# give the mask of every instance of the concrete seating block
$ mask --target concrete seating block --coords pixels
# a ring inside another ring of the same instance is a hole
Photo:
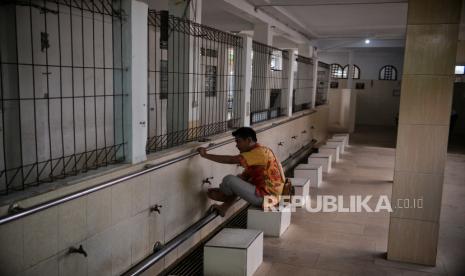
[[[265,211],[260,208],[249,208],[247,216],[247,229],[253,229],[263,231],[264,235],[274,237],[280,237],[287,229],[290,224],[291,220],[291,216],[292,210],[290,204],[288,204],[281,210],[275,212],[273,211]]]
[[[345,145],[344,141],[341,141],[336,139],[336,140],[332,138],[326,141],[326,145],[335,145],[340,146],[340,154],[343,154],[345,151]]]
[[[337,133],[339,134],[335,134],[334,133],[333,138],[340,137],[344,137],[345,139],[345,145],[348,146],[349,144],[349,137],[350,137],[349,133]]]
[[[336,141],[340,141],[344,143],[344,146],[347,146],[348,142],[346,141],[348,141],[347,137],[341,136],[334,136],[331,138],[329,138]]]
[[[310,185],[310,178],[290,178],[293,188],[294,186],[295,194],[296,196],[300,196],[302,200],[302,204],[305,205],[306,200],[309,195]]]
[[[335,162],[339,162],[340,158],[340,146],[336,146],[324,145],[319,148],[319,153],[327,154],[331,154],[332,156],[332,161]]]
[[[297,178],[309,178],[310,180],[310,187],[317,188],[319,187],[322,182],[322,176],[323,166],[319,164],[299,164],[294,170],[294,177]]]
[[[332,164],[332,158],[331,154],[317,153],[313,154],[311,154],[308,159],[308,163],[311,164],[319,164],[323,166],[323,171],[328,173],[331,171],[332,167],[331,162]]]
[[[224,228],[208,242],[204,245],[204,275],[241,275],[248,276],[253,274],[263,261],[263,232],[256,230],[246,229]]]

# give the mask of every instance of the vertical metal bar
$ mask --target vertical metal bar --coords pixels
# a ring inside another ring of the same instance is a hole
[[[76,145],[76,129],[75,108],[75,93],[74,74],[75,70],[74,61],[74,45],[73,41],[74,37],[73,30],[73,16],[72,12],[73,8],[71,4],[69,5],[70,21],[70,26],[71,48],[71,68],[72,90],[72,105],[73,133],[73,154],[74,164],[73,168],[72,173],[77,173],[77,166]]]
[[[46,76],[47,98],[47,111],[48,127],[49,149],[50,171],[50,177],[53,178],[53,166],[52,162],[53,158],[52,153],[52,145],[51,126],[51,122],[50,117],[51,119],[50,106],[50,100],[51,94],[50,96],[49,81],[49,77],[48,56],[48,47],[45,47],[45,56],[46,65],[45,63],[46,69]],[[45,11],[44,12],[44,21],[45,33],[47,33],[48,35],[47,28],[47,4],[46,0],[44,0],[43,3]],[[47,163],[43,165],[45,169],[45,167]]]
[[[116,129],[117,125],[116,118],[116,93],[115,95],[116,90],[115,88],[116,84],[115,71],[117,71],[118,70],[115,64],[116,62],[115,57],[116,59],[115,52],[115,31],[116,33],[115,26],[115,17],[116,17],[113,4],[111,4],[112,29],[112,80],[113,86],[112,84],[113,114],[113,144],[112,151],[114,148],[115,152],[111,157],[111,161],[114,162],[116,161],[116,150],[117,150],[115,146],[117,144],[116,137]],[[121,76],[122,74],[122,69],[121,71]]]
[[[1,171],[0,169],[0,179],[2,178],[3,172],[4,172],[5,175],[5,193],[8,194],[8,171],[6,165],[7,164],[6,159],[6,142],[5,135],[6,131],[5,124],[5,108],[4,104],[5,100],[4,91],[3,66],[2,51],[2,47],[0,47],[0,89],[1,105],[1,109],[2,123],[1,128],[3,129],[2,134],[2,138],[3,144],[2,142],[3,162],[4,170],[5,171]],[[19,129],[21,129],[21,124],[19,124]],[[20,140],[20,146],[21,144],[21,138]],[[16,14],[16,9],[15,12]],[[21,168],[23,167],[22,165]]]
[[[159,59],[157,56],[157,50],[160,47],[159,42],[157,45],[157,32],[159,27],[158,23],[160,19],[160,15],[157,13],[155,14],[154,39],[153,43],[154,51],[154,64],[155,76],[154,97],[154,105],[155,125],[155,129],[154,133],[155,137],[154,142],[155,140],[155,147],[152,149],[156,151],[158,146],[158,140],[163,138],[163,121],[162,123],[163,115],[163,100],[159,97],[161,97],[161,69],[162,51],[160,48],[159,55]],[[159,101],[160,109],[160,116],[158,116],[157,103]],[[166,62],[166,77],[168,77],[168,62]],[[157,77],[158,73],[159,85],[157,85],[156,81]],[[168,98],[168,94],[166,94],[166,102]],[[160,132],[158,132],[158,127],[160,128]],[[166,90],[168,87],[166,83]],[[160,60],[159,64],[156,63]],[[168,83],[168,79],[165,81]],[[168,91],[165,92],[168,93]]]
[[[23,158],[23,148],[22,139],[23,141],[22,132],[22,119],[21,97],[19,81],[19,58],[18,39],[17,16],[16,7],[14,13],[15,13],[14,20],[15,20],[14,27],[15,36],[16,42],[15,40],[16,62],[16,71],[18,79],[16,84],[18,96],[18,112],[19,132],[20,140],[19,138],[20,150],[20,159],[21,181],[21,189],[25,189],[25,183]],[[6,191],[8,194],[9,190],[8,179],[6,176],[7,170],[7,166],[6,168],[7,163],[5,163]],[[2,112],[4,112],[3,104],[4,98],[4,94],[2,94]],[[7,130],[8,129],[4,128],[4,137]],[[4,154],[6,159],[5,145],[4,147]],[[30,18],[31,22],[32,20],[31,16]],[[31,33],[32,35],[32,28]],[[3,86],[3,80],[2,83]],[[5,144],[5,139],[4,142]]]
[[[83,169],[86,170],[88,169],[88,158],[87,137],[87,112],[86,107],[87,103],[86,86],[85,76],[86,72],[85,59],[85,55],[84,32],[84,4],[85,3],[81,2],[81,35],[82,57],[82,83],[83,91],[82,89],[83,95],[83,109],[84,131],[84,165]]]
[[[64,138],[63,109],[63,90],[62,67],[61,46],[61,31],[60,24],[61,26],[60,17],[60,5],[57,1],[56,4],[57,9],[58,33],[58,43],[59,65],[59,71],[60,87],[59,85],[60,93],[60,113],[61,117],[60,122],[61,137],[62,151],[62,157],[61,155],[63,169],[62,167],[62,175],[64,176],[66,173],[65,155]]]
[[[106,41],[105,30],[105,22],[104,3],[100,2],[102,6],[102,44],[103,66],[103,102],[104,100],[103,107],[103,137],[104,143],[105,159],[101,161],[104,162],[105,167],[108,163],[108,153],[106,137],[106,100],[107,96],[106,91],[106,73],[107,69],[106,62],[105,39]]]
[[[96,78],[96,69],[95,48],[95,0],[92,0],[92,31],[93,49],[92,53],[93,57],[93,69],[94,79],[93,77],[94,85],[94,118],[95,140],[95,157],[94,166],[98,168],[98,157],[99,159],[98,150],[98,136],[97,115],[97,102],[96,83],[97,79]]]
[[[171,64],[171,68],[168,66],[168,71],[172,71],[171,74],[171,89],[169,89],[169,96],[168,100],[171,100],[171,110],[167,109],[167,113],[166,118],[173,118],[173,116],[168,116],[168,112],[174,112],[175,100],[175,63],[174,65],[175,57],[175,53],[174,53],[176,45],[175,44],[175,38],[176,32],[175,25],[176,23],[175,18],[170,15],[169,18],[172,22],[173,26],[172,27],[172,31],[169,32],[172,39],[168,39],[168,53],[172,52],[171,53],[171,57],[168,57],[168,65]],[[167,124],[171,125],[168,127],[167,125],[167,146],[169,147],[173,146],[174,134],[174,119],[170,120],[167,120]],[[172,50],[169,52],[170,45]]]
[[[35,150],[35,154],[36,160],[35,164],[36,168],[36,183],[39,183],[39,178],[38,157],[38,151],[37,132],[36,111],[36,104],[35,81],[35,72],[34,51],[34,44],[32,31],[33,27],[32,20],[32,5],[31,0],[29,0],[30,30],[31,48],[32,70],[33,92],[33,112],[34,124]],[[19,90],[18,89],[19,97],[20,98],[21,98]],[[15,14],[15,21],[16,19],[16,12]],[[18,52],[17,54],[17,60],[18,58]],[[18,73],[18,78],[19,76],[19,71]],[[19,87],[19,83],[18,81],[18,85]],[[21,99],[20,102],[21,104]]]
[[[148,23],[147,30],[147,71],[148,69],[147,75],[148,79],[147,84],[147,116],[147,135],[146,148],[146,152],[148,152],[148,147],[150,139],[150,130],[151,126],[150,113],[150,73],[150,24],[150,11],[148,12],[148,16],[147,25]]]
[[[181,105],[182,115],[181,119],[182,125],[181,124],[182,130],[182,139],[179,143],[185,143],[188,139],[188,119],[186,128],[185,121],[185,97],[189,95],[189,70],[190,48],[190,37],[189,32],[185,26],[190,23],[186,21],[182,21],[183,31],[183,38],[182,49],[183,47],[182,82],[181,99],[182,103]],[[187,90],[186,87],[186,77],[187,79]],[[191,106],[186,107],[189,109]],[[187,39],[187,44],[186,42]],[[187,67],[186,65],[187,62]]]
[[[122,130],[121,134],[122,138],[121,144],[122,144],[123,158],[123,160],[126,155],[125,154],[125,145],[124,147],[125,141],[125,137],[124,132],[125,134],[124,127],[124,99],[125,95],[124,86],[124,78],[122,77],[124,72],[123,55],[122,43],[123,37],[123,24],[122,15],[119,16],[120,26],[120,40],[118,41],[120,45],[119,49],[120,49],[121,70],[121,100],[121,110],[122,114],[121,119],[121,126]],[[119,3],[119,10],[122,11],[122,1],[120,0]]]

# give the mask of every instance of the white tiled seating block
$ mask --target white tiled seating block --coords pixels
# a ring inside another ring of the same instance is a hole
[[[265,212],[262,208],[249,208],[247,216],[247,229],[253,229],[263,231],[265,236],[280,237],[287,229],[290,224],[291,220],[291,206],[287,205],[284,209],[276,212],[270,211]]]
[[[331,164],[332,162],[332,158],[331,154],[317,153],[313,154],[311,154],[308,159],[308,163],[311,164],[321,164],[323,167],[323,171],[328,173],[330,172],[332,168]]]
[[[253,274],[263,261],[263,232],[258,230],[246,229],[224,228],[209,241],[204,245],[204,275],[210,275],[214,276],[221,275],[232,275],[230,276],[241,275],[248,276]]]
[[[345,145],[343,141],[335,140],[331,138],[326,141],[326,145],[336,145],[340,146],[340,154],[343,154],[345,151]]]
[[[344,146],[347,146],[348,145],[348,141],[347,137],[341,136],[334,136],[331,138],[329,138],[336,141],[340,141],[344,143]]]
[[[319,164],[299,164],[294,170],[294,177],[297,178],[310,178],[310,186],[314,188],[318,188],[318,187],[322,182],[322,170],[323,166]]]
[[[309,196],[310,184],[310,178],[290,178],[291,183],[294,188],[295,194],[296,196],[300,196],[302,199],[302,204],[305,205],[307,197]]]
[[[331,154],[332,156],[332,161],[334,162],[338,162],[340,159],[340,146],[334,146],[324,145],[319,148],[319,153],[327,154]]]
[[[350,137],[348,133],[337,133],[339,134],[334,134],[333,137],[345,137],[345,144],[346,146],[349,145],[349,137]]]

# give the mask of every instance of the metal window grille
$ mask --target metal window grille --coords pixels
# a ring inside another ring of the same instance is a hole
[[[311,108],[312,102],[313,73],[313,68],[314,64],[313,59],[298,55],[296,57],[297,66],[297,70],[294,74],[293,104],[293,113],[303,110]]]
[[[319,61],[318,63],[317,72],[317,84],[316,95],[315,104],[316,106],[326,104],[328,100],[327,97],[329,85],[330,69],[330,65]]]
[[[344,78],[343,77],[343,67],[341,65],[337,64],[331,64],[330,67],[330,77],[334,79]]]
[[[385,65],[387,66],[382,67],[380,71],[379,78],[381,80],[397,80],[397,70],[394,66],[390,65]]]
[[[253,41],[252,50],[252,73],[251,96],[251,124],[253,124],[278,117],[285,111],[282,107],[285,107],[283,94],[287,92],[287,62],[282,62],[288,59],[288,53],[279,49],[260,43]]]
[[[357,65],[353,65],[352,75],[352,79],[360,79],[360,69]],[[348,65],[346,65],[345,67],[344,65],[342,76],[343,79],[347,79],[348,73]]]
[[[112,163],[124,160],[123,94],[122,59],[122,26],[121,5],[120,1],[94,0],[77,1],[63,0],[31,0],[27,1],[3,1],[0,5],[0,69],[1,113],[0,192],[4,194],[49,182]]]
[[[242,38],[232,34],[227,33],[181,18],[170,15],[165,11],[150,10],[148,17],[148,136],[146,148],[147,152],[159,151],[193,141],[224,132],[239,126],[241,110],[240,101],[243,90],[241,86],[242,77]],[[161,66],[165,61],[166,65]]]

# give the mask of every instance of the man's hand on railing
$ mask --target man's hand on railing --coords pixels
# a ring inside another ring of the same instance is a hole
[[[207,154],[207,149],[203,147],[198,147],[200,148],[197,148],[198,153],[203,157],[205,157]]]

